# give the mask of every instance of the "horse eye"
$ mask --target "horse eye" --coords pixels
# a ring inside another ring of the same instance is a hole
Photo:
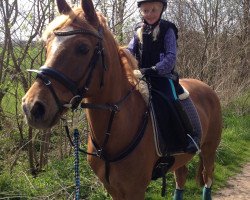
[[[88,49],[87,45],[83,44],[79,44],[81,45],[78,45],[76,50],[77,52],[78,53],[83,54],[87,54],[89,51],[89,47]]]

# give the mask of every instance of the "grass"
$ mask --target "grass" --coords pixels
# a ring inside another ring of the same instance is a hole
[[[2,166],[0,177],[0,198],[19,199],[73,199],[74,193],[74,156],[61,160],[52,159],[49,164],[35,179],[28,172],[27,158],[20,159],[18,164],[12,173],[9,172],[7,165]],[[229,177],[238,173],[243,165],[250,161],[250,149],[248,148],[250,145],[250,115],[249,110],[250,104],[248,96],[247,101],[243,100],[237,101],[223,109],[224,128],[221,143],[217,151],[217,155],[214,181],[213,188],[213,193],[225,185]],[[99,200],[112,199],[106,194],[105,190],[100,183],[91,170],[86,161],[86,156],[81,156],[80,163],[81,199],[92,200]],[[147,189],[146,200],[151,200],[172,199],[172,195],[175,185],[172,174],[167,174],[167,197],[163,198],[161,196],[161,180],[153,181],[151,183]],[[185,192],[184,198],[188,200],[196,200],[201,199],[202,188],[199,188],[194,180],[194,178],[198,161],[198,157],[196,156],[189,165],[189,174]],[[25,152],[21,155],[24,156]]]
[[[0,200],[2,196],[3,197],[13,199],[68,199],[74,199],[74,161],[73,157],[70,157],[61,161],[55,161],[49,164],[45,171],[41,173],[35,178],[30,175],[27,170],[28,166],[21,164],[10,174],[7,170],[2,174],[0,176]],[[81,186],[80,190],[82,199],[105,199],[106,195],[104,189],[101,185],[88,166],[84,157],[82,157],[80,161],[81,163],[80,171],[81,175],[80,178]]]

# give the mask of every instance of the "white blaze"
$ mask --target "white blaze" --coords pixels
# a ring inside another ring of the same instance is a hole
[[[54,41],[53,39],[51,50],[53,54],[56,53],[56,52],[63,43],[67,40],[75,36],[76,35],[71,35],[67,36],[55,36]],[[63,32],[72,31],[74,30],[73,27],[68,27],[62,30]]]

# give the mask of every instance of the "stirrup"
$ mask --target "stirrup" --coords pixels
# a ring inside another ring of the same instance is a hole
[[[194,153],[196,152],[196,154],[198,154],[202,151],[201,150],[198,144],[196,143],[199,143],[195,141],[193,137],[189,134],[186,135],[191,139],[192,143],[191,144],[189,143],[187,148],[187,152],[191,151],[189,152]]]

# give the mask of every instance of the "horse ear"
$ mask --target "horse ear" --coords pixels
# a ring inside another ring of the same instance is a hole
[[[71,7],[69,6],[65,0],[57,0],[57,4],[59,13],[62,14],[67,14],[71,11]]]
[[[92,0],[82,0],[81,3],[82,8],[85,14],[85,17],[88,22],[95,26],[98,26],[99,24],[97,15],[93,4]]]

